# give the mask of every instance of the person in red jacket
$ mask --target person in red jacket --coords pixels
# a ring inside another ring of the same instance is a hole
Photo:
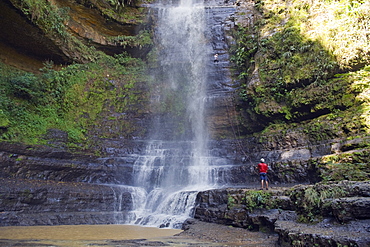
[[[265,162],[264,164],[265,161],[262,157],[261,159],[261,163],[258,164],[257,168],[258,168],[260,173],[261,185],[262,189],[264,189],[264,183],[267,191],[268,189],[268,180],[267,176],[268,166]]]

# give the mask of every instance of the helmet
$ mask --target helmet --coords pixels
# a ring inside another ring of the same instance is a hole
[[[262,158],[261,157],[261,162],[265,162],[266,161]]]

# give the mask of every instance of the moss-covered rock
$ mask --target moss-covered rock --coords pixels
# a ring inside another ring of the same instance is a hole
[[[318,183],[314,185],[297,185],[290,188],[274,187],[266,191],[247,189],[234,189],[212,190],[199,193],[197,197],[197,206],[195,212],[195,218],[205,221],[235,226],[252,230],[273,231],[279,233],[279,243],[285,246],[315,246],[315,244],[322,246],[339,246],[344,245],[367,246],[370,242],[367,236],[369,217],[369,192],[370,186],[369,182],[361,182],[343,181],[330,183]]]
[[[145,7],[140,7],[140,3],[133,1],[126,2],[122,1],[49,1],[29,0],[25,1],[11,0],[1,4],[7,20],[1,23],[0,30],[12,30],[11,35],[2,34],[4,44],[10,47],[12,52],[18,52],[39,60],[51,60],[58,64],[62,64],[74,62],[84,63],[96,60],[100,56],[98,50],[111,55],[118,54],[126,51],[137,57],[143,57],[147,54],[152,43],[149,32],[144,30],[149,26]]]
[[[368,91],[369,79],[369,46],[366,40],[364,29],[368,21],[364,16],[368,15],[368,3],[364,1],[355,2],[349,1],[334,2],[320,1],[311,2],[293,1],[266,0],[255,2],[254,8],[261,13],[254,26],[242,21],[238,22],[237,45],[233,50],[234,54],[233,60],[239,69],[239,79],[242,85],[239,92],[240,100],[239,109],[245,120],[241,122],[245,127],[245,133],[260,131],[272,123],[281,123],[300,122],[308,120],[315,122],[318,117],[325,116],[332,119],[333,125],[342,124],[341,128],[348,133],[356,129],[369,133],[369,95]],[[240,11],[236,19],[245,20],[244,13]]]

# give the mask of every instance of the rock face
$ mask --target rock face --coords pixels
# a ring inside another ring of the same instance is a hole
[[[107,224],[122,223],[127,215],[127,213],[131,208],[132,204],[130,191],[124,188],[102,185],[96,185],[84,183],[73,183],[45,181],[39,180],[7,179],[1,178],[0,201],[0,226],[54,225],[67,224]]]
[[[0,162],[1,171],[0,177],[20,179],[32,179],[47,180],[63,182],[79,182],[117,184],[130,184],[132,168],[129,163],[122,160],[118,161],[113,159],[100,159],[85,155],[76,155],[63,150],[45,147],[32,147],[24,145],[20,145],[5,143],[1,143]],[[127,162],[131,161],[126,158]]]
[[[66,149],[5,143],[0,143],[0,208],[1,216],[0,225],[47,225],[70,224],[105,224],[122,223],[129,216],[128,212],[132,206],[132,189],[128,185],[132,185],[133,165],[137,157],[134,153],[138,154],[143,148],[142,142],[132,142],[131,145],[126,145],[120,149],[121,154],[114,157],[100,158],[89,155],[70,153]],[[58,135],[62,140],[64,135]]]
[[[132,178],[132,166],[125,162],[112,159],[100,159],[85,155],[76,155],[63,150],[44,147],[32,147],[18,144],[1,143],[0,162],[0,200],[0,226],[23,225],[48,225],[71,224],[111,224],[124,222],[132,205],[132,190],[128,187],[117,184],[129,184]]]
[[[249,212],[248,206],[243,203],[246,197],[246,192],[256,192],[250,189],[230,189],[212,190],[198,193],[197,204],[194,217],[203,221],[229,225],[251,229],[267,228],[273,230],[275,221],[279,219],[293,220],[297,218],[296,213],[292,211],[293,209],[289,197],[283,196],[285,189],[281,188],[278,190],[271,190],[274,200],[279,201],[279,208],[282,210],[273,209],[269,210],[257,209],[253,210],[253,212]],[[258,194],[260,191],[256,191]]]
[[[138,155],[142,153],[144,144],[139,141],[106,140],[102,146],[104,158],[72,153],[65,148],[66,134],[58,130],[50,130],[45,138],[50,140],[49,144],[58,148],[27,146],[18,144],[0,143],[0,225],[38,225],[119,223],[123,222],[132,206],[131,190],[127,187],[118,185],[131,185],[133,178],[133,165]],[[370,188],[368,182],[349,182],[331,186],[334,191],[322,185],[312,186],[295,186],[292,191],[286,188],[273,189],[268,192],[255,191],[250,189],[222,189],[203,192],[198,194],[195,218],[205,221],[263,231],[277,231],[280,235],[280,244],[295,246],[327,246],[350,245],[366,246],[370,244],[369,236]],[[233,100],[233,96],[235,85],[231,78],[229,55],[227,51],[234,41],[229,35],[224,36],[224,32],[233,29],[235,24],[232,14],[235,10],[233,6],[234,2],[230,1],[221,8],[217,9],[210,7],[208,13],[213,26],[208,35],[214,37],[212,44],[213,52],[219,53],[219,64],[211,66],[209,90],[214,97],[210,97],[208,110],[209,114],[210,131],[214,138],[209,145],[211,155],[225,159],[232,167],[223,177],[225,184],[248,187],[258,185],[258,177],[254,167],[261,157],[265,158],[270,166],[269,176],[271,184],[292,183],[314,183],[320,181],[320,161],[323,157],[341,153],[346,154],[360,151],[367,139],[354,137],[349,141],[346,136],[339,133],[335,136],[318,141],[297,128],[265,135],[261,133],[257,136],[240,139],[238,116]],[[31,56],[40,55],[36,60],[52,59],[61,63],[69,63],[73,54],[56,45],[54,40],[46,38],[40,44],[35,37],[41,36],[43,30],[23,20],[22,15],[9,1],[1,1],[0,6],[1,15],[9,14],[14,22],[1,22],[0,27],[4,35],[9,28],[15,31],[24,28],[31,37],[22,36],[22,40],[27,40],[27,44],[16,42],[17,33],[1,38],[6,51],[9,45],[18,46],[13,48]],[[116,53],[117,44],[110,43],[104,35],[113,30],[91,29],[86,18],[78,15],[80,9],[89,10],[85,5],[75,10],[73,17],[68,23],[69,30],[86,42],[93,42],[96,47],[111,54]],[[127,23],[123,26],[114,24],[114,35],[132,35],[139,23]],[[252,6],[242,20],[252,26],[255,21],[256,12],[252,10],[254,4],[247,3]],[[298,221],[315,221],[314,215],[324,218],[319,223],[311,227]],[[64,1],[50,1],[65,6],[74,6]],[[101,12],[101,6],[90,10],[95,14]],[[10,60],[14,55],[0,58]],[[343,192],[337,187],[344,187]],[[252,83],[257,81],[251,78]],[[369,155],[363,157],[364,161]]]
[[[250,229],[264,231],[276,231],[279,235],[279,244],[285,246],[337,246],[341,245],[354,246],[368,246],[370,243],[369,230],[370,217],[368,213],[370,198],[367,193],[370,187],[370,182],[354,182],[344,181],[337,184],[326,185],[320,184],[305,186],[301,185],[290,188],[277,187],[266,191],[259,191],[244,189],[228,189],[212,190],[198,193],[197,204],[194,217],[203,221],[235,226]],[[298,223],[309,219],[310,224]],[[319,218],[304,218],[310,216],[319,215]],[[346,197],[338,198],[342,192]],[[333,188],[337,188],[337,194],[335,195]]]
[[[137,157],[144,151],[144,144],[139,141],[135,141],[114,145],[114,141],[105,146],[106,152],[110,154],[105,158],[100,158],[88,155],[70,153],[66,149],[5,143],[0,143],[0,177],[3,178],[0,182],[2,190],[0,203],[3,219],[1,224],[8,225],[60,224],[78,224],[106,222],[114,222],[116,213],[114,209],[115,201],[122,200],[116,208],[123,219],[132,202],[131,191],[117,185],[132,185],[133,175],[133,165]],[[305,196],[306,186],[297,186],[292,194],[287,195],[285,190],[277,190],[272,193],[273,200],[284,212],[276,209],[262,215],[258,213],[246,214],[246,206],[229,208],[230,203],[243,205],[242,200],[245,196],[247,189],[235,190],[218,190],[200,193],[198,197],[199,205],[196,210],[196,217],[201,220],[255,229],[264,228],[275,229],[274,221],[281,219],[297,219],[297,212],[301,214],[309,214],[300,198]],[[250,187],[255,188],[259,186],[258,176],[255,172],[255,163],[250,160],[242,161],[240,153],[233,151],[239,147],[235,141],[212,142],[211,149],[211,154],[229,160],[231,164],[238,164],[221,177],[229,184],[241,187]],[[333,200],[330,207],[314,207],[314,214],[320,215],[322,209],[340,222],[344,223],[363,217],[368,217],[369,187],[367,183],[358,183],[351,186],[353,193],[344,195]],[[289,181],[304,183],[310,182],[310,178],[318,177],[314,163],[310,171],[305,164],[309,164],[310,160],[297,160],[297,164],[303,168],[294,172],[293,162],[287,166],[277,162],[272,164],[273,169],[270,174],[271,184],[280,184]],[[63,142],[63,133],[52,131],[48,134],[55,137],[54,142]],[[85,216],[96,211],[103,212],[106,217],[99,220],[91,216]],[[248,153],[257,160],[264,146],[255,146],[256,153]],[[67,213],[61,218],[50,215],[51,210]],[[287,169],[293,171],[288,180],[285,176],[280,181],[281,173],[286,172],[288,177]],[[34,221],[36,212],[43,214],[44,220]],[[84,217],[73,222],[70,217],[75,213]],[[11,191],[6,190],[13,179],[20,186],[11,186]],[[230,194],[238,195],[236,202],[230,201]],[[89,188],[81,192],[80,188]],[[279,151],[272,149],[271,153]],[[49,216],[54,219],[48,221]],[[281,164],[282,168],[277,168]]]

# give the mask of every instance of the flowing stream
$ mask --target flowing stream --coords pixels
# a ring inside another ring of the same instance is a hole
[[[205,121],[206,86],[207,80],[207,61],[212,52],[206,36],[206,11],[202,3],[194,0],[182,0],[175,4],[157,4],[154,8],[158,17],[156,24],[155,39],[157,63],[153,65],[152,74],[152,109],[157,112],[158,117],[153,120],[152,131],[144,155],[140,156],[134,165],[135,186],[140,188],[140,193],[133,193],[134,210],[130,213],[128,223],[163,227],[176,228],[180,227],[184,220],[192,216],[196,196],[198,191],[208,189],[213,186],[212,174],[209,164],[211,158],[207,147],[208,139],[208,133]]]

